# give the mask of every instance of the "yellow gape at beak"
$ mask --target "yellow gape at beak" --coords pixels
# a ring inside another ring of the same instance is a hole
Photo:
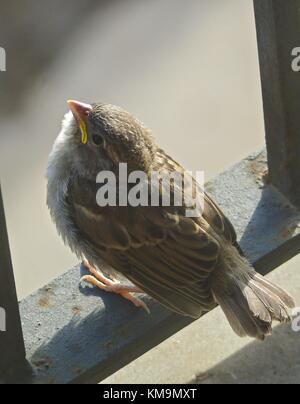
[[[78,101],[70,100],[69,99],[68,104],[79,126],[81,133],[81,141],[83,145],[87,144],[88,140],[88,135],[87,131],[86,122],[87,118],[92,110],[92,105],[83,103]]]
[[[85,122],[81,119],[80,118],[79,128],[80,126],[81,134],[81,141],[83,145],[87,144],[88,140],[88,136]]]

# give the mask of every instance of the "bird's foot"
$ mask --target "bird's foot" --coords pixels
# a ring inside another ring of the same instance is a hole
[[[102,274],[94,267],[87,261],[84,261],[83,264],[88,270],[92,275],[86,275],[81,278],[80,282],[87,282],[95,286],[104,291],[117,294],[130,301],[137,307],[143,308],[150,315],[150,311],[147,305],[140,299],[131,294],[134,293],[145,293],[137,287],[132,285],[123,285],[119,282],[115,280],[112,280],[106,277]]]

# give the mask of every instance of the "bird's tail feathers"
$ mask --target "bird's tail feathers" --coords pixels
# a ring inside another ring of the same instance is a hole
[[[227,277],[226,281],[218,282],[216,287],[212,286],[215,299],[223,310],[231,326],[237,335],[243,337],[248,336],[263,340],[268,335],[272,334],[272,324],[274,320],[283,323],[290,321],[289,309],[294,308],[295,304],[291,296],[282,289],[272,283],[262,276],[253,271],[243,276],[235,276],[231,273],[227,274],[223,272],[223,276]]]

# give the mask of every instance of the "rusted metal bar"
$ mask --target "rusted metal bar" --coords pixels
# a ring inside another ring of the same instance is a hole
[[[9,382],[19,372],[24,369],[26,364],[25,359],[25,349],[16,291],[11,258],[5,218],[1,189],[0,186],[0,382]]]
[[[300,46],[300,0],[254,0],[259,55],[262,85],[269,170],[269,179],[295,206],[300,207],[300,110],[300,63],[296,60]]]

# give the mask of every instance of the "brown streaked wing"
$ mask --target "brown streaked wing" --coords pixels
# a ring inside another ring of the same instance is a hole
[[[229,220],[224,214],[219,206],[212,199],[205,191],[204,194],[204,205],[203,218],[218,234],[223,236],[230,242],[235,245],[237,238],[235,230],[233,226]],[[168,155],[164,153],[164,151],[160,149],[157,153],[156,165],[155,169],[159,171],[161,169],[167,169],[170,171],[176,170],[180,172],[184,172],[184,168]],[[193,186],[197,187],[196,186],[196,182],[193,177]]]

